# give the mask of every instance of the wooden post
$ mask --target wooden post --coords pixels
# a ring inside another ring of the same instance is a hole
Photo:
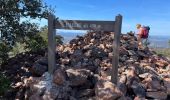
[[[48,72],[51,74],[53,74],[56,63],[55,62],[55,56],[56,52],[55,54],[56,48],[55,42],[56,44],[55,38],[55,34],[56,34],[54,26],[55,20],[55,16],[54,15],[50,13],[48,16]]]
[[[116,15],[115,22],[114,31],[115,29],[114,34],[113,49],[113,53],[112,66],[112,72],[111,79],[112,83],[117,84],[118,73],[118,69],[119,57],[119,52],[120,38],[121,31],[122,21],[122,17],[123,16],[119,15],[117,17]]]

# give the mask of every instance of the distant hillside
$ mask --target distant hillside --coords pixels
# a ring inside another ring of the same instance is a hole
[[[157,48],[170,48],[168,41],[170,40],[170,36],[163,36],[155,35],[151,35],[149,38],[150,44],[151,42],[150,47]],[[82,32],[78,33],[79,32],[75,33],[77,32],[59,32],[61,33],[57,33],[63,36],[64,38],[64,43],[68,43],[70,40],[74,38],[78,35],[81,35],[79,36],[86,34]]]
[[[170,36],[165,36],[153,35],[155,36],[150,36],[149,38],[151,45],[150,43],[150,47],[153,47],[156,48],[154,47],[159,48],[170,48],[170,46],[168,42],[170,40]]]

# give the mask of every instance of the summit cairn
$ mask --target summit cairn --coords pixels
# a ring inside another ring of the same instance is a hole
[[[131,33],[125,34],[121,34],[120,46],[119,53],[118,80],[117,84],[113,84],[111,81],[112,69],[112,58],[114,54],[112,54],[113,48],[114,33],[110,32],[90,32],[82,36],[78,36],[74,39],[71,40],[69,44],[59,45],[56,49],[58,56],[56,60],[58,66],[53,75],[51,76],[46,73],[41,77],[39,78],[37,82],[33,81],[34,77],[28,79],[25,83],[27,87],[27,92],[28,97],[32,100],[36,99],[37,100],[41,99],[45,100],[49,99],[76,100],[123,100],[134,100],[153,99],[167,99],[170,94],[170,61],[168,58],[156,55],[156,53],[148,48],[142,50],[138,50],[137,38]],[[48,85],[50,80],[50,85],[46,86],[47,83]],[[49,81],[46,80],[49,79]]]

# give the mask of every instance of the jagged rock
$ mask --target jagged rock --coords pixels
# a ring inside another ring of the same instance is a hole
[[[66,58],[65,59],[61,59],[62,64],[66,64],[65,65],[70,63],[70,59]]]
[[[36,61],[36,62],[41,65],[48,66],[48,59],[46,58],[42,58]]]
[[[61,69],[57,69],[54,73],[53,78],[53,82],[58,85],[62,85],[66,80],[66,73]]]
[[[60,99],[59,100],[61,99],[68,100],[70,95],[69,96],[69,92],[72,90],[70,89],[72,88],[68,87],[67,83],[66,85],[60,86],[53,86],[52,89],[51,87],[49,91],[45,91],[47,92],[43,95],[43,97],[45,100],[53,99],[51,100],[58,99],[56,100]]]
[[[121,47],[119,49],[119,54],[122,55],[128,55],[129,54],[127,50],[125,49],[127,48]]]
[[[123,76],[120,76],[119,82],[125,84],[127,81],[127,76],[125,75],[121,75]]]
[[[128,54],[131,56],[137,55],[136,54],[136,52],[132,50],[128,50]]]
[[[146,83],[148,88],[151,89],[161,90],[161,86],[162,87],[160,83],[160,80],[159,80],[154,77],[150,77],[145,80],[147,80]]]
[[[37,75],[42,76],[44,72],[48,71],[47,70],[47,66],[41,65],[39,63],[35,63],[31,69],[31,72],[35,75]]]
[[[18,82],[15,84],[16,85],[11,87],[15,88],[19,88],[23,86],[24,85],[23,82]]]
[[[133,81],[131,88],[132,88],[134,93],[135,93],[135,95],[141,98],[143,98],[147,95],[146,94],[144,87],[139,83],[135,81]]]
[[[144,74],[140,74],[139,77],[144,79],[152,75],[149,73],[142,73]]]
[[[160,67],[164,67],[168,65],[168,62],[163,60],[158,60],[156,63],[156,65]]]
[[[73,100],[96,100],[112,100],[116,99],[121,100],[143,100],[149,98],[153,98],[154,94],[151,93],[161,92],[160,94],[166,99],[165,95],[169,94],[169,80],[165,78],[170,78],[169,72],[170,67],[167,65],[170,65],[170,61],[169,61],[163,57],[158,56],[152,51],[148,48],[138,50],[138,45],[137,38],[132,34],[121,34],[119,53],[118,78],[119,80],[117,86],[110,82],[111,78],[112,67],[113,49],[114,45],[113,44],[114,34],[107,32],[90,32],[83,36],[77,36],[75,39],[71,40],[69,44],[59,45],[56,49],[59,58],[56,57],[57,66],[62,67],[56,70],[49,80],[48,79],[44,80],[44,76],[42,76],[40,80],[33,82],[30,84],[24,84],[29,82],[29,80],[22,85],[28,87],[35,93],[28,96],[31,97],[37,95],[41,95],[41,99]],[[47,64],[44,58],[40,57],[33,58],[29,58],[35,60],[41,58],[39,61],[35,62],[33,68],[34,68],[34,72],[40,76],[47,70]],[[23,68],[24,71],[29,71],[29,67],[26,69]],[[16,66],[17,70],[20,66]],[[15,63],[19,62],[15,61]],[[34,86],[40,87],[38,88]]]
[[[92,49],[91,56],[96,58],[100,58],[107,57],[108,54],[101,49],[94,47]]]
[[[147,57],[148,59],[149,55],[148,55],[143,51],[139,50],[138,52],[137,50],[137,54],[142,57]]]
[[[73,86],[79,86],[85,84],[87,81],[88,76],[90,76],[90,71],[85,69],[76,69],[70,68],[66,70],[66,71],[68,78],[69,82],[70,80],[70,85]]]
[[[41,96],[38,96],[40,95],[36,93],[32,95],[29,97],[29,100],[42,100]]]
[[[125,83],[118,83],[118,85],[117,85],[119,89],[122,93],[122,94],[126,95],[127,91],[127,87]]]
[[[121,38],[124,40],[129,40],[131,38],[127,35],[129,34],[125,34],[124,36],[123,34]]]
[[[77,95],[79,97],[77,98],[87,97],[91,97],[95,95],[95,93],[94,89],[87,89],[83,90],[78,91]]]
[[[164,84],[166,88],[167,94],[170,95],[170,78],[165,78],[164,80]]]
[[[97,82],[96,85],[95,89],[96,99],[99,100],[114,100],[120,98],[122,95],[120,91],[116,86],[116,85],[108,81],[105,81],[101,80]]]
[[[167,96],[167,94],[165,92],[161,91],[158,91],[154,92],[146,92],[146,96],[152,98],[153,99],[166,100]]]

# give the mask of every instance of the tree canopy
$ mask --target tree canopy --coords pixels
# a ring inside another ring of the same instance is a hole
[[[36,34],[39,33],[41,31],[36,23],[31,23],[26,19],[47,18],[49,12],[53,12],[52,11],[43,1],[44,0],[0,0],[0,53],[0,63],[4,61],[8,58],[8,53],[14,48],[16,43],[25,43],[26,45],[26,47],[35,47],[44,45],[43,43],[45,43],[42,37]],[[21,19],[23,19],[26,21],[21,21]],[[37,44],[41,42],[42,42],[42,44]]]
[[[27,22],[28,23],[23,22],[23,23],[20,22],[21,18],[47,18],[48,12],[49,12],[49,8],[41,1],[43,0],[0,0],[0,32],[1,42],[4,41],[8,44],[9,44],[13,45],[15,41],[19,40],[29,33],[24,29],[27,29],[31,24]]]

